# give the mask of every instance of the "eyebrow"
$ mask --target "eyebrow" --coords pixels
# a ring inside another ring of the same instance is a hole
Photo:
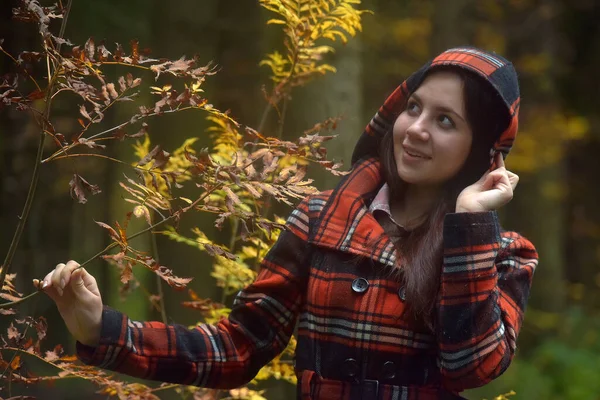
[[[437,106],[436,109],[443,112],[451,113],[455,115],[466,123],[466,122],[465,118],[452,109],[444,106]],[[420,103],[423,103],[422,99],[415,93],[414,93],[410,96],[414,98]]]

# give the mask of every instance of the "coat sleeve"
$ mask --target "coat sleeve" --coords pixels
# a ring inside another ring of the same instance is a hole
[[[501,375],[509,366],[516,348],[516,340],[521,326],[534,272],[538,262],[537,252],[529,241],[515,232],[501,232],[496,212],[447,214],[444,223],[444,257],[442,270],[440,296],[437,312],[437,337],[439,348],[439,360],[444,386],[455,391],[481,386]]]
[[[103,309],[100,345],[96,347],[89,347],[77,342],[77,355],[85,363],[140,378],[212,388],[228,389],[238,387],[250,381],[262,367],[283,350],[291,337],[299,310],[303,305],[310,252],[307,240],[308,222],[307,199],[289,217],[287,223],[288,230],[284,230],[275,244],[265,257],[255,282],[240,292],[236,298],[230,316],[215,325],[202,324],[192,329],[179,325],[167,325],[157,322],[138,322],[130,320],[126,315],[108,307]]]

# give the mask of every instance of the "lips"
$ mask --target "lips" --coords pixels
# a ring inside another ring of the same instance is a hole
[[[411,147],[409,147],[405,145],[403,145],[403,148],[406,153],[410,156],[418,158],[426,159],[430,159],[431,157]]]

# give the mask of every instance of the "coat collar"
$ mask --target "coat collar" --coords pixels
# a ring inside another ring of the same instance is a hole
[[[355,164],[350,174],[346,175],[331,193],[319,215],[315,228],[308,239],[315,245],[361,256],[366,257],[390,266],[395,266],[397,254],[391,240],[369,210],[370,203],[384,182],[381,172],[380,163],[377,158],[368,158]]]

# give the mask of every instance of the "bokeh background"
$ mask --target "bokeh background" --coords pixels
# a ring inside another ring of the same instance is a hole
[[[593,0],[363,0],[361,7],[375,13],[363,15],[363,31],[345,45],[337,44],[328,61],[337,68],[337,73],[324,76],[293,92],[282,136],[292,139],[327,117],[344,116],[336,131],[339,137],[329,145],[329,155],[348,164],[355,141],[386,96],[414,70],[442,50],[452,46],[468,44],[496,51],[514,62],[520,77],[522,99],[520,132],[514,150],[507,160],[507,167],[522,177],[513,201],[500,212],[504,227],[521,232],[537,246],[540,257],[516,358],[507,372],[493,383],[465,394],[468,399],[490,398],[514,390],[516,399],[600,399],[600,129],[598,94],[600,90],[600,2]],[[267,68],[257,65],[267,52],[282,48],[281,30],[265,22],[272,17],[253,0],[211,0],[166,2],[158,0],[107,0],[92,2],[74,1],[65,35],[77,44],[89,38],[126,44],[134,37],[156,57],[176,58],[197,54],[204,64],[214,60],[220,71],[206,82],[206,95],[217,108],[230,111],[238,121],[256,128],[265,105],[262,87],[269,84]],[[69,259],[85,260],[107,244],[107,236],[93,221],[115,221],[127,210],[116,181],[124,174],[122,166],[96,159],[78,162],[78,168],[104,191],[83,205],[71,199],[67,185],[73,174],[68,163],[54,162],[42,171],[40,186],[24,236],[13,264],[18,291],[29,293],[31,279],[43,277],[56,263]],[[35,156],[38,128],[26,114],[4,109],[0,111],[0,254],[6,253],[25,198]],[[161,260],[182,276],[195,276],[190,286],[204,297],[221,295],[210,275],[211,258],[192,248],[157,237]],[[160,319],[142,291],[134,291],[123,301],[116,272],[100,260],[88,268],[98,279],[106,303],[123,311],[134,319]],[[152,140],[167,149],[178,147],[188,136],[200,137],[199,147],[209,146],[206,118],[198,112],[153,120],[150,131]],[[0,1],[0,36],[6,40],[3,46],[12,53],[31,48],[37,41],[35,29],[9,19],[16,0]],[[63,343],[71,353],[75,347],[50,300],[41,297],[18,308],[20,313],[47,317],[49,322],[47,344]],[[14,393],[35,395],[41,398],[95,398],[93,385],[68,379],[45,387],[13,388]],[[192,311],[179,306],[188,294],[167,289],[166,304],[169,321],[193,325],[198,318]],[[54,104],[54,123],[67,132],[77,122],[68,102]],[[265,385],[270,399],[294,398],[292,385],[272,380]],[[227,235],[213,228],[212,219],[198,215],[185,223],[200,227],[210,236],[225,240]],[[130,142],[108,150],[113,157],[134,160]],[[322,173],[313,175],[320,190],[332,187],[338,178]],[[5,57],[0,57],[0,74],[13,68]],[[106,117],[107,127],[122,120],[118,113]],[[0,315],[0,326],[5,333],[7,317]],[[152,287],[153,276],[138,275]],[[282,207],[279,214],[284,215],[290,210]]]

